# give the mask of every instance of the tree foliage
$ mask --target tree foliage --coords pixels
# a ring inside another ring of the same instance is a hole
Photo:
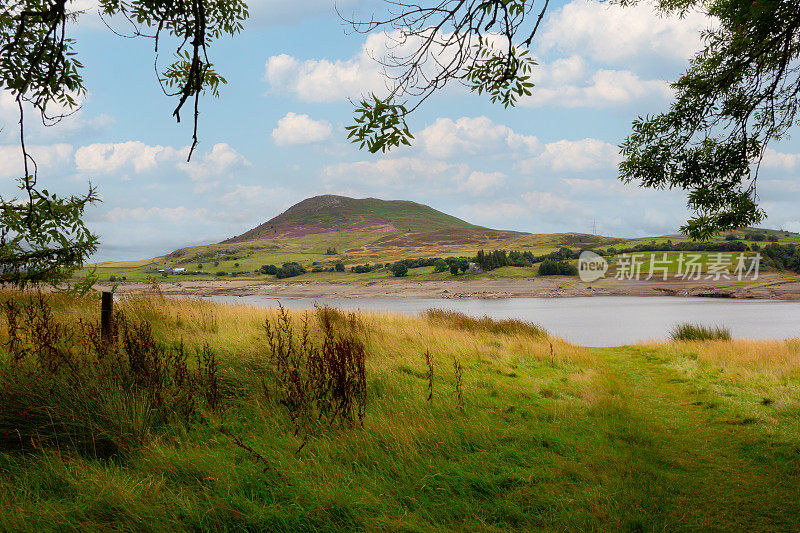
[[[769,143],[785,136],[791,127],[798,124],[798,106],[800,91],[800,11],[795,0],[661,0],[657,7],[662,13],[681,14],[690,9],[700,9],[716,19],[718,25],[705,33],[705,48],[694,57],[687,72],[673,84],[677,97],[668,112],[635,120],[631,134],[622,145],[624,160],[620,167],[621,178],[627,182],[635,181],[643,186],[659,188],[678,187],[688,191],[688,205],[697,213],[681,230],[697,240],[709,239],[717,231],[752,225],[762,220],[765,212],[757,205],[756,182],[759,164]]]
[[[25,115],[32,110],[45,125],[51,126],[77,110],[86,91],[81,73],[82,65],[77,55],[75,40],[69,36],[80,13],[72,8],[73,0],[7,0],[0,5],[0,90],[11,93],[18,109],[21,164],[19,181],[23,198],[0,199],[0,216],[2,220],[2,240],[0,244],[0,281],[23,285],[30,282],[59,282],[64,280],[96,250],[97,238],[85,225],[83,218],[85,208],[99,199],[91,184],[87,196],[60,198],[38,187],[38,168],[25,143]],[[164,92],[177,100],[173,115],[179,123],[184,105],[191,102],[194,122],[189,158],[196,147],[200,96],[207,91],[216,96],[225,79],[215,71],[208,55],[210,43],[226,34],[233,35],[242,30],[242,21],[249,15],[244,0],[98,0],[100,14],[109,27],[114,20],[124,20],[130,32],[126,37],[144,37],[153,39],[157,66],[160,45],[165,37],[174,41],[172,62],[159,71],[158,80]]]

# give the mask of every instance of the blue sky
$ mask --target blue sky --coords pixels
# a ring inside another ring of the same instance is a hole
[[[79,112],[52,129],[39,126],[30,114],[27,124],[28,138],[48,189],[64,194],[84,191],[89,181],[97,185],[104,202],[87,213],[90,226],[102,237],[96,260],[119,260],[152,257],[186,245],[217,242],[260,224],[303,198],[325,193],[419,201],[483,226],[532,232],[591,232],[594,220],[599,233],[621,237],[674,233],[687,216],[682,192],[643,190],[616,180],[617,149],[635,117],[667,108],[671,95],[667,82],[684,71],[687,59],[700,45],[699,31],[711,22],[696,14],[681,20],[657,18],[647,6],[624,9],[593,1],[553,2],[533,50],[540,65],[534,69],[535,94],[513,109],[505,109],[454,85],[424,103],[409,122],[418,139],[414,146],[383,155],[361,152],[346,142],[344,127],[350,123],[353,109],[347,98],[383,89],[384,81],[369,54],[386,46],[385,35],[347,35],[329,0],[251,0],[253,15],[242,34],[215,44],[211,58],[228,81],[218,101],[206,96],[202,103],[199,146],[191,164],[184,161],[191,134],[188,112],[181,126],[170,117],[175,102],[161,93],[154,75],[152,41],[117,38],[90,13],[74,28],[89,94]],[[769,217],[766,225],[800,231],[799,143],[788,139],[768,152],[759,177],[759,195]],[[4,93],[0,98],[0,196],[15,195],[14,176],[20,174],[13,101]],[[340,10],[368,15],[384,8],[378,0],[345,0],[338,3]],[[91,9],[93,0],[75,0],[75,7]]]

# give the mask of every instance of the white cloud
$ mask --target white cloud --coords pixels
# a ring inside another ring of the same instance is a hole
[[[142,207],[130,208],[126,208],[116,207],[99,216],[98,220],[117,223],[122,222],[140,221],[151,222],[166,222],[183,225],[192,223],[196,221],[207,217],[208,211],[204,208],[192,209],[182,206],[164,208],[154,207],[146,208]]]
[[[195,154],[190,162],[182,161],[178,164],[178,168],[186,172],[192,180],[206,180],[214,178],[230,177],[234,171],[250,166],[246,158],[226,143],[218,143],[213,146],[211,151],[203,154]]]
[[[75,154],[75,163],[78,170],[87,173],[96,173],[108,175],[120,173],[130,173],[141,174],[155,171],[162,167],[176,168],[184,172],[193,180],[201,181],[216,178],[229,177],[233,171],[251,165],[244,157],[226,143],[219,143],[213,146],[211,152],[195,153],[189,163],[185,161],[188,151],[188,147],[177,148],[157,145],[153,146],[137,141],[129,141],[121,143],[99,143],[80,147]]]
[[[52,145],[27,145],[27,150],[36,163],[38,170],[51,169],[65,166],[70,164],[73,150],[72,146],[68,144],[54,144]],[[24,173],[24,169],[21,149],[19,145],[0,145],[0,179],[7,178],[21,178]],[[33,171],[32,165],[28,170]]]
[[[487,224],[491,225],[495,224],[502,228],[507,226],[510,220],[518,219],[531,214],[530,209],[525,206],[513,201],[505,200],[495,200],[497,201],[486,202],[464,206],[460,211],[461,216],[467,220],[479,223]]]
[[[568,199],[558,196],[550,192],[543,192],[531,191],[533,192],[523,193],[521,197],[530,207],[538,211],[546,212],[559,211],[563,211],[576,208],[576,204]]]
[[[764,156],[761,164],[762,168],[789,170],[794,170],[800,163],[800,154],[794,153],[791,154],[778,152],[771,148],[767,148],[764,153]]]
[[[278,121],[277,126],[272,132],[272,137],[276,145],[281,146],[315,143],[327,140],[332,136],[332,126],[329,122],[324,120],[318,121],[311,119],[307,114],[299,115],[293,112],[290,112]]]
[[[139,173],[153,170],[160,164],[166,162],[174,162],[185,156],[186,149],[177,150],[171,147],[159,146],[151,146],[139,141],[128,141],[121,143],[98,143],[80,147],[75,154],[75,163],[78,171],[106,174],[111,174],[124,170]]]
[[[457,155],[489,155],[510,150],[519,150],[534,151],[540,147],[539,141],[533,136],[526,136],[516,133],[510,128],[504,125],[496,124],[490,119],[484,116],[474,118],[462,117],[454,121],[448,118],[439,118],[432,124],[420,132],[417,137],[428,154],[438,158],[448,158]]]
[[[48,107],[48,116],[52,117],[61,114],[69,114],[53,125],[45,126],[42,121],[41,113],[28,104],[24,105],[25,128],[26,140],[41,143],[56,141],[62,141],[66,138],[89,132],[95,132],[107,129],[114,124],[113,118],[106,114],[88,117],[82,108],[72,111],[67,108],[55,102]],[[10,91],[0,91],[0,139],[9,142],[17,142],[19,138],[19,110],[18,105]],[[76,97],[79,107],[87,103],[88,96]]]
[[[636,74],[627,70],[614,70],[600,69],[587,78],[586,65],[580,59],[564,64],[555,64],[555,72],[549,72],[550,65],[542,65],[533,72],[537,84],[532,91],[532,96],[520,100],[520,105],[528,107],[557,106],[572,108],[580,107],[599,108],[628,105],[634,102],[647,99],[654,100],[668,100],[674,95],[669,83],[663,80],[643,80]],[[537,78],[537,73],[541,74],[541,79]]]
[[[402,190],[426,184],[436,186],[446,186],[462,179],[468,172],[467,166],[462,164],[457,165],[443,162],[406,157],[387,159],[381,159],[374,161],[362,161],[350,163],[343,163],[327,166],[323,169],[323,175],[327,182],[367,184],[371,186],[378,186],[392,190]]]
[[[265,67],[265,80],[273,90],[293,93],[302,102],[330,102],[341,101],[349,97],[355,98],[362,94],[386,92],[386,82],[374,57],[380,57],[387,46],[387,37],[382,34],[375,34],[367,37],[359,53],[349,60],[330,60],[326,59],[299,61],[295,58],[286,54],[277,55],[267,59]]]
[[[459,190],[468,192],[474,195],[484,194],[492,190],[503,186],[506,181],[506,175],[500,172],[487,172],[473,171],[459,187]]]
[[[710,27],[713,20],[698,12],[689,12],[682,18],[677,16],[663,17],[658,14],[650,3],[627,6],[590,0],[573,0],[549,16],[539,40],[539,49],[543,52],[554,50],[564,53],[583,53],[596,62],[608,64],[628,64],[656,60],[686,60],[702,47],[701,31]]]
[[[541,169],[549,169],[556,172],[569,171],[584,171],[615,168],[621,160],[617,147],[597,139],[587,138],[579,141],[563,140],[546,144],[543,151],[535,157],[520,161],[516,166],[519,171],[526,173],[532,173]]]

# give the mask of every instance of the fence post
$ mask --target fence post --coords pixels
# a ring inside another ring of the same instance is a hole
[[[101,329],[102,337],[107,343],[110,339],[111,335],[111,324],[113,308],[113,292],[102,292],[101,307]]]

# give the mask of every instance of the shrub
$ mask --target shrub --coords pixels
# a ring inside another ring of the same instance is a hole
[[[199,270],[203,269],[203,265],[204,264],[200,263],[197,265],[197,269]]]
[[[276,275],[277,273],[277,267],[274,265],[262,265],[260,268],[260,272],[261,272],[266,275]]]
[[[344,272],[345,270],[345,265],[341,262],[337,262],[334,268],[336,272]]]
[[[218,271],[214,274],[219,277],[226,276],[228,273],[225,271]]]
[[[456,263],[452,263],[449,269],[451,274],[453,275],[457,275],[459,271],[459,265]]]
[[[448,270],[448,266],[446,262],[442,259],[438,257],[435,261],[434,266],[434,272],[438,273],[440,272],[444,272]]]
[[[545,259],[540,265],[538,269],[539,275],[545,276],[554,275],[575,276],[578,274],[577,267],[563,261],[558,261],[551,259]]]
[[[110,282],[116,282],[116,277],[115,275],[111,275],[109,279]]]
[[[214,261],[214,267],[218,267],[219,265],[219,261]]]
[[[696,341],[719,340],[731,340],[731,333],[729,329],[723,326],[710,327],[699,324],[687,323],[683,323],[674,327],[670,333],[670,338],[675,341]]]
[[[328,247],[326,251],[326,255],[336,255],[337,253],[336,248],[334,247]]]
[[[738,236],[736,234],[730,233],[725,236],[725,240],[728,241],[735,241],[739,240]]]
[[[395,277],[402,277],[407,275],[409,269],[406,265],[401,262],[396,262],[391,267],[391,271]]]
[[[240,266],[239,262],[235,262],[234,265],[234,267],[238,268]]]
[[[275,276],[279,279],[298,276],[306,273],[306,269],[302,267],[299,263],[295,262],[287,262],[282,265],[282,267],[277,269]]]

